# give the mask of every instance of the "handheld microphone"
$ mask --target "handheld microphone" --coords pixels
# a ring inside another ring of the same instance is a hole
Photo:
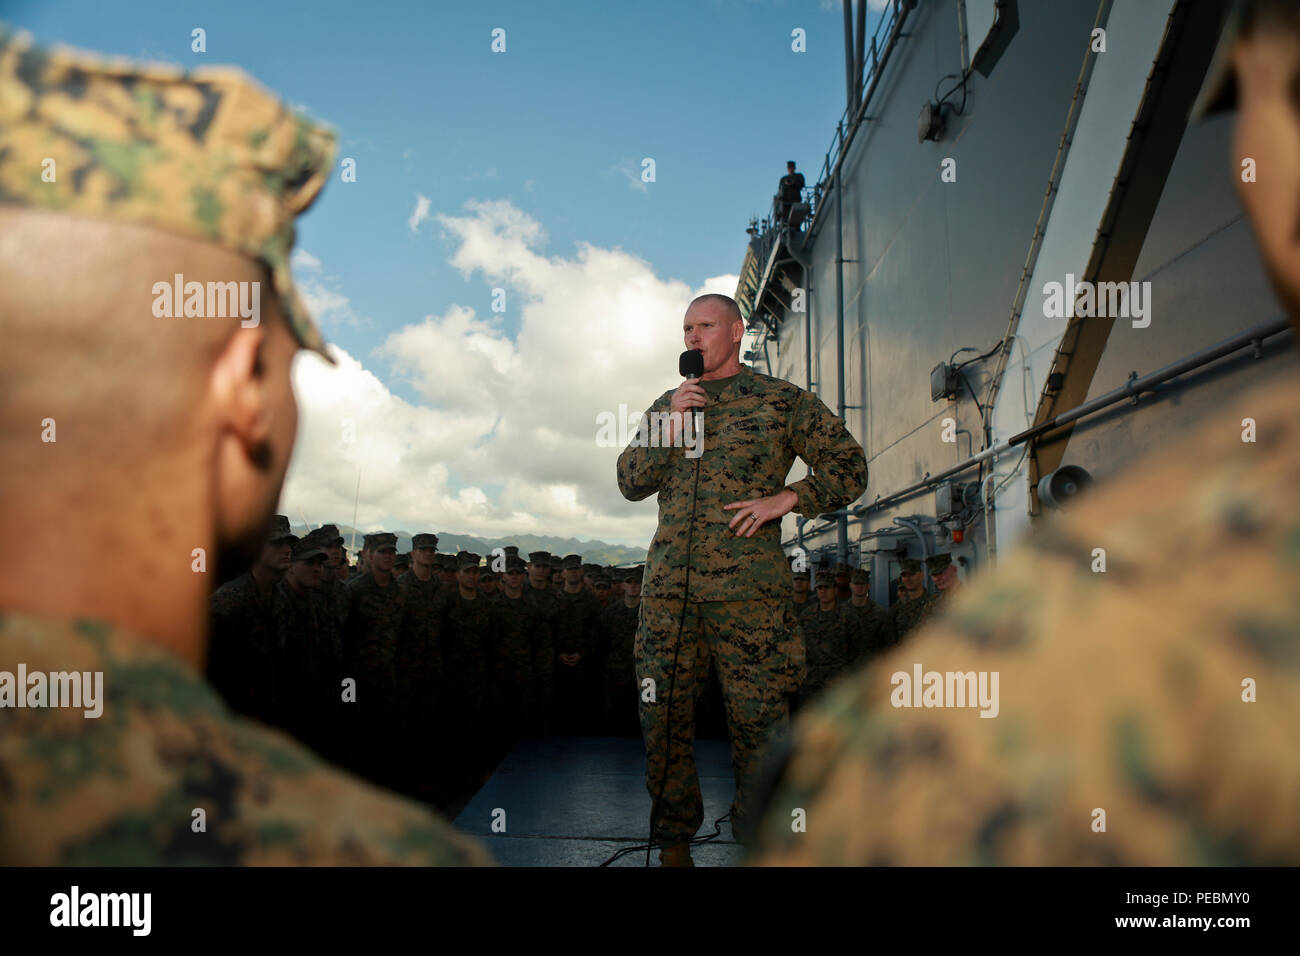
[[[679,374],[688,379],[698,379],[702,376],[704,369],[703,354],[701,349],[683,351],[679,359]]]

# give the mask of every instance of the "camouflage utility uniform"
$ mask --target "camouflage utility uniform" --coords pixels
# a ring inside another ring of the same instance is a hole
[[[895,643],[900,642],[919,627],[935,610],[940,600],[940,595],[936,592],[923,592],[920,596],[913,598],[901,598],[890,610],[890,627]]]
[[[634,647],[640,612],[640,604],[629,608],[622,599],[603,611],[602,626],[607,636],[608,652],[605,663],[603,687],[605,732],[619,736],[639,736],[639,722],[637,706],[638,685],[635,672]]]
[[[828,610],[821,609],[820,602],[812,602],[798,618],[806,649],[807,673],[797,695],[801,705],[816,696],[836,677],[845,671],[854,657],[853,644],[854,622],[843,602],[837,602]]]
[[[794,746],[762,822],[760,862],[780,864],[894,864],[1133,865],[1295,864],[1300,862],[1300,750],[1295,745],[1295,715],[1300,713],[1300,493],[1300,380],[1256,390],[1167,450],[1147,458],[1039,527],[988,574],[975,577],[911,638],[823,697],[796,721]],[[997,717],[982,718],[975,707],[897,707],[895,673],[911,674],[918,663],[926,672],[999,674]],[[1247,416],[1257,422],[1258,443],[1242,442],[1239,424]],[[793,832],[792,812],[804,810],[807,832]],[[1096,548],[1106,549],[1106,571],[1094,571]]]
[[[281,632],[277,621],[284,615],[283,594],[273,585],[268,594],[262,595],[250,570],[215,590],[210,599],[211,632],[207,670],[209,678],[235,711],[273,724],[281,718],[277,669],[282,656]]]
[[[102,671],[104,713],[88,719],[80,708],[7,708],[0,755],[0,865],[316,865],[473,864],[489,862],[486,853],[417,804],[398,798],[335,770],[285,735],[232,715],[208,684],[170,654],[106,623],[5,612],[0,615],[0,670],[15,671],[19,661],[33,671]],[[194,809],[203,809],[207,832],[194,832]]]
[[[850,643],[852,663],[869,659],[894,643],[891,618],[888,611],[871,601],[862,606],[854,605],[851,600],[842,604],[850,615],[851,629]]]
[[[867,469],[863,451],[841,422],[814,394],[745,366],[735,376],[700,383],[709,397],[703,415],[703,453],[688,459],[683,448],[643,447],[634,441],[618,458],[618,485],[625,498],[636,501],[658,493],[658,527],[648,553],[635,653],[637,678],[654,680],[655,700],[639,700],[640,718],[647,749],[647,786],[653,801],[664,788],[653,829],[654,839],[667,846],[691,839],[703,821],[703,806],[693,756],[695,704],[713,663],[721,680],[737,790],[732,807],[733,832],[743,835],[757,755],[766,737],[788,714],[787,694],[793,694],[805,675],[804,649],[789,599],[790,572],[780,545],[780,521],[767,522],[750,537],[737,536],[728,526],[735,514],[723,505],[780,493],[797,456],[809,464],[814,473],[787,486],[798,495],[795,510],[809,519],[852,503],[866,488]],[[673,391],[666,392],[651,406],[650,414],[670,411]],[[681,641],[678,637],[690,565],[689,595]],[[692,490],[699,488],[692,530]]]

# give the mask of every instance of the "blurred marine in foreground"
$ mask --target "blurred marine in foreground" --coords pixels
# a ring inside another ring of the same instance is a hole
[[[330,173],[334,136],[293,113],[238,71],[143,68],[30,45],[29,37],[0,29],[0,374],[6,397],[1,405],[0,540],[21,545],[0,555],[0,864],[464,864],[489,862],[484,852],[429,812],[334,769],[288,737],[232,715],[201,675],[207,651],[208,598],[218,567],[245,566],[260,553],[290,457],[298,417],[289,368],[300,346],[329,356],[292,285],[289,268],[295,217],[313,201]]]
[[[1148,459],[1044,528],[988,575],[955,594],[906,644],[849,680],[805,713],[766,807],[757,861],[769,864],[1294,864],[1300,861],[1300,754],[1294,742],[1300,703],[1300,379],[1249,393],[1176,445]],[[1300,330],[1300,3],[1266,0],[1243,5],[1225,40],[1233,68],[1210,74],[1200,111],[1238,108],[1233,170],[1244,156],[1257,160],[1258,182],[1236,183],[1274,285]],[[985,708],[924,704],[953,684],[952,675],[999,675],[1000,701]],[[1110,573],[1091,572],[1093,548],[1106,548]],[[1257,443],[1241,441],[1242,418],[1257,422]]]

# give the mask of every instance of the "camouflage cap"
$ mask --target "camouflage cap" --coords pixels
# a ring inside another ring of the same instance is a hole
[[[526,565],[524,561],[516,556],[509,556],[506,560],[506,573],[524,573],[526,570]]]
[[[292,539],[295,543],[299,538],[292,533],[287,515],[272,515],[269,521],[267,531],[267,543],[274,543],[286,539]]]
[[[862,568],[856,568],[851,572],[850,579],[851,583],[869,583],[869,572]]]
[[[563,558],[562,566],[564,570],[579,568],[583,568],[583,563],[580,555],[574,554],[570,554]]]
[[[842,574],[850,574],[853,569],[847,563],[839,562],[834,565],[834,574],[838,576]]]
[[[332,532],[332,526],[321,526],[321,527],[311,530],[300,539],[301,542],[311,542],[317,547],[324,548],[328,546],[332,546],[335,536]]]
[[[427,533],[420,533],[413,536],[412,541],[412,548],[432,547],[436,548],[438,540],[437,534]]]
[[[931,575],[936,575],[942,572],[950,566],[952,562],[950,553],[946,552],[942,552],[931,556],[925,559],[926,568]]]
[[[503,548],[504,553],[508,556],[518,556],[519,550],[518,546],[510,545]]]
[[[0,204],[23,206],[151,227],[217,245],[266,265],[290,328],[300,344],[334,364],[292,281],[289,260],[295,237],[294,219],[314,201],[330,175],[336,142],[334,133],[296,114],[240,70],[230,67],[201,68],[188,73],[177,67],[106,58],[62,47],[46,49],[34,46],[30,35],[0,26]],[[55,160],[55,177],[48,182],[39,174],[46,159]]]
[[[461,551],[456,555],[457,569],[474,568],[479,566],[481,560],[481,556],[475,553],[467,551]]]
[[[479,577],[479,581],[491,580],[496,581],[495,573],[485,566],[480,570]]]
[[[610,587],[612,582],[608,574],[603,570],[592,575],[592,582],[594,587]]]
[[[810,572],[806,571],[797,571],[792,573],[792,580],[810,580]]]
[[[397,537],[395,533],[383,532],[377,532],[366,535],[366,546],[373,551],[386,551],[390,550],[396,552],[397,548]]]
[[[296,561],[307,561],[319,557],[325,557],[325,553],[321,538],[314,531],[296,541],[291,552],[291,560]]]
[[[529,562],[535,564],[544,565],[549,565],[552,559],[550,553],[546,551],[534,551],[529,554]]]
[[[339,533],[336,525],[332,524],[324,524],[311,533],[319,533],[330,547],[344,545],[344,539]]]
[[[550,566],[553,570],[562,569],[563,565],[563,560],[560,556],[552,555],[550,559]]]
[[[917,573],[921,572],[921,564],[919,560],[914,558],[901,558],[899,561],[901,573]]]

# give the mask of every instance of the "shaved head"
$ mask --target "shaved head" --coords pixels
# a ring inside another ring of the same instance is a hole
[[[6,337],[0,360],[6,399],[0,403],[0,501],[0,539],[30,543],[21,559],[0,552],[0,605],[56,613],[67,607],[125,625],[195,660],[203,653],[203,633],[193,626],[219,569],[237,570],[257,557],[281,489],[296,435],[297,409],[289,374],[298,347],[263,264],[221,247],[149,227],[28,208],[0,206],[0,310]],[[257,283],[262,307],[259,324],[242,327],[240,317],[185,316],[179,302],[155,315],[156,283],[172,285],[178,273],[185,283]]]
[[[7,442],[6,461],[39,455],[39,444],[15,437],[31,435],[32,417],[56,419],[60,439],[77,435],[77,450],[107,462],[131,460],[175,441],[194,412],[217,354],[239,327],[239,318],[157,318],[152,314],[153,284],[181,273],[189,280],[257,281],[265,278],[258,263],[212,245],[177,237],[155,229],[24,208],[0,207],[0,314],[5,317],[6,347],[0,351],[0,377],[6,382],[6,400],[0,410]]]
[[[707,304],[711,307],[722,310],[734,321],[743,323],[744,320],[738,303],[731,297],[716,293],[706,293],[695,298],[688,306],[687,313],[699,306]]]

